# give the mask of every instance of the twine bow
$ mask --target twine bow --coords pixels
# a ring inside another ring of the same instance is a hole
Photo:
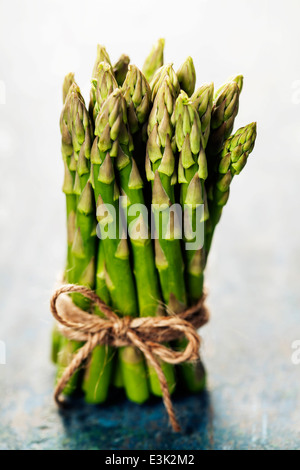
[[[174,431],[180,431],[180,427],[176,418],[169,391],[167,382],[160,364],[160,360],[171,364],[177,364],[189,361],[195,361],[199,359],[200,338],[196,330],[207,322],[209,317],[208,311],[204,304],[205,294],[201,298],[196,305],[179,314],[166,316],[133,318],[128,316],[120,317],[97,296],[95,292],[85,287],[72,284],[67,284],[57,289],[51,298],[50,307],[52,314],[59,324],[61,333],[68,338],[86,342],[75,354],[70,363],[66,368],[56,386],[54,396],[57,403],[62,404],[60,396],[71,377],[88,357],[97,345],[104,344],[118,347],[123,346],[134,346],[142,352],[151,366],[155,369],[159,380],[162,392],[162,398],[171,424]],[[98,307],[103,314],[103,318],[86,312],[76,307],[68,296],[62,297],[58,300],[61,294],[79,293],[90,299],[94,305]],[[187,338],[187,344],[184,350],[177,351],[160,343],[167,342],[183,337]]]

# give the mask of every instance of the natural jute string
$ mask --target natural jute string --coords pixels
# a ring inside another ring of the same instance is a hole
[[[172,364],[177,364],[189,361],[195,361],[199,359],[200,338],[196,330],[205,324],[209,318],[209,313],[204,303],[205,295],[200,298],[197,304],[178,314],[171,314],[167,316],[133,318],[128,316],[120,317],[97,296],[95,292],[85,287],[72,284],[60,286],[54,293],[50,302],[50,308],[53,315],[59,324],[61,333],[69,339],[86,342],[83,346],[77,351],[70,363],[64,371],[55,388],[54,396],[57,403],[62,404],[60,397],[61,393],[74,373],[89,356],[97,345],[104,344],[117,347],[126,346],[133,346],[139,349],[156,371],[161,387],[163,401],[174,431],[180,431],[180,427],[176,418],[166,379],[162,370],[159,360]],[[75,306],[69,297],[61,294],[70,294],[79,293],[90,299],[94,305],[100,309],[104,317],[88,313]],[[172,341],[183,337],[187,338],[187,344],[184,350],[176,351],[160,343]]]

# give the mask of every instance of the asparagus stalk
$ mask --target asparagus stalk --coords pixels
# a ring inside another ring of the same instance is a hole
[[[75,231],[76,205],[76,196],[73,189],[74,185],[76,166],[76,162],[73,153],[72,138],[68,128],[65,113],[65,116],[61,115],[60,122],[60,127],[62,139],[62,143],[61,148],[64,166],[64,181],[62,189],[66,196],[67,240],[67,256],[64,277],[67,282],[71,282],[70,275],[72,268],[72,256],[71,252]],[[57,326],[55,323],[52,334],[52,344],[51,357],[53,362],[57,363],[59,353],[62,341],[62,337],[58,330]],[[62,88],[63,92],[63,104],[64,104],[70,87],[74,80],[74,74],[69,72],[64,79]]]
[[[96,240],[94,210],[91,185],[89,181],[89,163],[91,140],[91,123],[78,87],[74,82],[69,90],[61,117],[61,127],[63,147],[63,152],[72,153],[69,163],[65,164],[65,176],[64,189],[65,193],[74,196],[70,201],[72,208],[70,213],[67,205],[68,221],[68,255],[72,264],[67,271],[67,281],[80,284],[93,288],[95,277],[95,262]],[[62,344],[58,357],[58,377],[60,377],[63,371],[70,361],[73,353],[78,349],[80,343],[63,338]],[[77,373],[72,378],[63,392],[70,395],[75,390],[79,374]],[[73,295],[73,302],[84,309],[89,309],[89,302],[80,295]],[[72,173],[75,169],[76,162],[76,168],[74,186]],[[74,209],[75,203],[76,215]]]
[[[240,94],[241,93],[243,86],[243,75],[235,75],[237,76],[232,76],[223,84],[221,86],[216,92],[214,98],[214,100],[218,100],[217,99],[224,90],[229,82],[235,82],[238,86]]]
[[[164,52],[165,40],[161,38],[160,38],[152,48],[150,53],[147,57],[145,61],[143,66],[142,71],[148,82],[151,80],[156,70],[163,65],[164,59]]]
[[[97,54],[92,73],[92,85],[94,84],[95,79],[97,83],[97,77],[100,63],[104,62],[110,66],[111,66],[111,62],[108,54],[104,46],[98,44],[97,47]],[[90,93],[90,97],[89,110],[90,116],[94,124],[95,118],[94,111],[94,107],[97,100],[96,99],[96,88],[97,87],[93,86],[91,88]]]
[[[124,97],[126,101],[127,107],[128,123],[130,132],[132,136],[139,131],[147,120],[149,115],[151,104],[151,93],[149,84],[139,69],[134,65],[129,65],[128,70],[122,89]]]
[[[99,346],[90,367],[93,373],[86,374],[84,384],[88,401],[96,403],[100,403],[106,400],[109,389],[109,384],[113,368],[113,364],[111,360],[113,353],[113,348]],[[90,113],[93,109],[93,117],[95,121],[102,105],[107,98],[118,86],[118,84],[112,72],[112,68],[108,62],[104,61],[99,63],[95,78],[92,81],[92,88],[90,104]],[[104,294],[104,301],[108,300],[107,295],[109,295],[106,284],[105,285],[107,292],[101,292],[104,287],[103,280],[103,275],[107,273],[104,269],[105,261],[105,255],[102,242],[100,248],[99,258],[100,262],[97,267],[96,290],[100,289],[99,295]],[[120,370],[119,365],[117,370]]]
[[[84,102],[77,85],[73,84],[70,90],[69,98],[72,106],[72,140],[77,166],[74,187],[74,191],[77,196],[76,229],[72,249],[72,255],[74,259],[73,270],[73,282],[86,286],[93,289],[95,284],[96,244],[97,241],[95,227],[95,210],[92,187],[90,180],[90,159],[92,136],[92,127],[87,109]],[[89,308],[90,303],[86,298],[79,294],[72,297],[77,305],[86,310]]]
[[[173,124],[175,99],[174,94],[174,87],[168,74],[157,92],[153,108],[150,115],[148,128],[149,136],[147,148],[146,161],[147,176],[148,180],[153,181],[153,207],[162,206],[168,207],[175,202],[174,185],[176,181],[175,161],[173,150],[176,144]],[[176,229],[167,237],[159,235],[156,241],[156,264],[159,274],[163,297],[170,310],[176,313],[182,312],[187,304],[184,274],[184,266],[181,251],[180,241],[176,237]],[[194,365],[185,364],[180,368],[186,385],[192,391],[201,391],[206,381],[201,362]],[[154,210],[156,228],[159,226],[159,214]],[[193,106],[190,111],[196,116],[195,120],[199,123],[199,119]],[[186,342],[182,341],[176,344],[180,347],[184,347]],[[183,124],[187,125],[187,115]],[[203,154],[201,154],[200,163],[203,159]]]
[[[207,177],[207,165],[204,147],[204,141],[201,129],[201,122],[196,108],[190,98],[182,91],[176,101],[175,110],[173,118],[176,126],[175,134],[177,147],[180,153],[179,158],[178,181],[180,183],[181,191],[180,200],[185,212],[185,226],[184,241],[188,244],[192,242],[196,244],[197,238],[201,236],[199,224],[204,223],[208,216],[206,206],[203,213],[198,213],[198,208],[203,205],[207,206],[204,181]],[[205,262],[204,259],[203,240],[200,239],[197,246],[192,249],[185,249],[187,291],[188,290],[189,301],[192,305],[197,302],[203,293],[204,266]],[[193,392],[199,392],[205,387],[205,372],[201,361],[191,364],[183,364],[179,366],[179,370],[186,388]],[[186,347],[186,341],[183,340],[178,343],[182,347]]]
[[[112,357],[113,355],[113,348],[106,346],[99,345],[93,352],[84,376],[83,387],[85,394],[86,401],[90,403],[101,403],[106,400],[109,390],[109,385],[113,367]],[[117,86],[117,82],[111,72],[111,66],[106,62],[99,62],[96,74],[96,78],[92,80],[92,86],[93,90],[90,95],[90,113],[93,112],[93,118],[95,120],[104,101]],[[96,281],[96,291],[100,298],[106,303],[110,304],[110,296],[105,281],[105,276],[106,272],[105,265],[105,257],[103,245],[100,241],[99,245]],[[98,308],[96,314],[102,315]],[[95,102],[91,101],[95,98]]]
[[[97,207],[98,220],[101,234],[101,243],[103,243],[106,263],[107,283],[111,298],[113,307],[124,315],[136,316],[138,309],[135,286],[130,264],[127,240],[120,235],[121,223],[119,216],[119,194],[116,184],[113,160],[120,155],[119,150],[121,145],[132,151],[131,138],[126,129],[127,114],[126,109],[126,103],[122,96],[121,91],[117,89],[104,102],[96,119],[95,128],[96,138],[93,145],[92,155],[94,191]],[[149,396],[144,359],[135,348],[120,348],[119,354],[126,393],[129,399],[138,403],[144,402]],[[106,232],[112,229],[114,238]]]
[[[190,197],[195,198],[197,193],[205,206],[204,218],[203,221],[207,220],[208,216],[206,193],[204,182],[207,177],[207,165],[206,161],[205,150],[209,136],[210,130],[211,115],[213,100],[213,83],[203,85],[191,96],[190,100],[186,100],[183,93],[177,101],[177,107],[176,112],[177,122],[176,127],[177,145],[180,152],[179,165],[179,181],[181,183],[181,204],[186,204]],[[203,292],[203,272],[205,264],[205,254],[204,249],[195,250],[187,250],[189,271],[195,274],[190,276],[188,280],[190,300],[193,303],[199,299]],[[190,183],[197,172],[197,167],[198,163],[192,157],[191,144],[187,145],[189,139],[197,134],[191,134],[191,129],[187,125],[183,126],[183,122],[191,124],[193,113],[190,109],[191,103],[197,111],[200,119],[200,126],[197,125],[195,120],[195,126],[200,129],[201,138],[200,139],[199,162],[200,166],[198,175],[200,176],[201,184],[201,193],[199,190],[199,183],[196,176],[195,185]],[[189,119],[183,120],[182,115],[184,114],[189,115]],[[186,201],[187,188],[191,185],[188,198]],[[197,187],[199,192],[193,192]],[[186,110],[190,110],[188,114]]]
[[[147,135],[147,122],[151,107],[151,91],[148,83],[141,71],[134,65],[130,65],[122,88],[123,94],[127,104],[127,112],[129,129],[133,139],[133,156],[138,168],[142,180],[147,184],[145,174],[145,158]],[[145,197],[147,205],[149,192],[146,186]]]
[[[118,84],[112,72],[111,66],[106,62],[100,62],[96,73],[94,78],[92,79],[91,84],[90,103],[89,107],[90,115],[92,112],[94,122],[95,122],[98,114],[103,103],[112,92],[117,88],[118,88]]]
[[[252,151],[254,147],[256,136],[256,123],[253,123],[241,128],[232,136],[225,141],[223,148],[218,157],[218,164],[214,173],[212,183],[208,194],[208,198],[210,218],[210,224],[206,234],[206,249],[208,254],[210,249],[213,235],[215,228],[219,221],[224,207],[228,200],[230,185],[233,177],[241,172],[245,165],[249,155]]]
[[[189,97],[193,94],[195,88],[196,78],[196,74],[193,59],[189,56],[185,61],[180,67],[177,72],[177,75],[178,79],[181,89],[185,91]]]
[[[119,86],[122,86],[128,71],[128,67],[130,62],[130,59],[128,55],[122,54],[118,60],[113,66],[113,73]]]
[[[210,132],[211,115],[213,102],[213,97],[214,87],[213,82],[209,84],[205,84],[196,90],[191,97],[191,101],[196,108],[197,109],[201,124],[201,130],[203,138],[203,143],[204,149],[206,148]]]
[[[154,259],[153,247],[148,227],[147,214],[141,212],[138,218],[134,214],[130,217],[130,211],[134,204],[138,204],[141,208],[145,207],[145,203],[143,191],[144,185],[136,164],[129,149],[121,146],[121,158],[117,158],[117,166],[120,178],[120,182],[123,195],[127,196],[127,203],[125,208],[127,212],[127,219],[131,232],[136,235],[131,237],[131,243],[134,261],[134,271],[137,289],[140,316],[153,316],[163,313],[160,304],[160,291]],[[129,127],[135,135],[145,122],[148,117],[150,109],[150,88],[145,78],[136,66],[130,66],[123,88],[124,97],[127,103]],[[148,365],[150,377],[150,387],[153,394],[161,396],[162,392],[157,375],[153,367]],[[161,363],[164,372],[167,380],[170,392],[174,391],[175,385],[174,367],[171,364]],[[143,162],[142,155],[139,155],[139,161]],[[119,160],[122,165],[118,165]],[[137,234],[137,226],[139,230]]]
[[[101,62],[105,62],[111,65],[111,61],[106,49],[103,45],[98,44],[97,47],[97,52],[96,59],[94,65],[92,74],[92,78],[96,77],[98,69],[98,67]]]
[[[178,366],[179,372],[179,376],[181,379],[181,383],[184,389],[190,392],[194,393],[198,393],[204,390],[206,385],[206,371],[201,359],[196,362],[192,363],[184,363]],[[185,348],[187,343],[186,340],[180,340],[180,347]]]
[[[120,389],[120,388],[124,388],[124,383],[121,366],[120,361],[120,359],[118,355],[116,355],[114,361],[114,368],[113,372],[112,383],[114,387]]]
[[[116,168],[118,172],[122,194],[126,199],[125,209],[127,213],[127,219],[128,225],[131,229],[131,243],[134,259],[134,268],[140,315],[143,316],[154,316],[158,311],[160,295],[157,276],[156,275],[152,245],[148,227],[147,214],[141,212],[139,217],[130,213],[132,207],[136,204],[142,209],[145,205],[143,190],[143,182],[134,159],[129,145],[120,144],[116,161]],[[127,106],[128,112],[128,122],[130,129],[136,132],[147,118],[150,107],[150,90],[146,83],[145,79],[136,67],[131,67],[130,71],[127,75],[124,90],[124,97],[121,93],[119,99],[123,108]],[[127,129],[127,115],[123,115],[124,128]],[[128,135],[127,141],[130,142],[129,131]]]
[[[233,127],[235,118],[238,112],[240,91],[236,82],[232,81],[225,85],[224,86],[221,92],[214,101],[211,116],[211,128],[207,146],[208,157],[209,173],[213,170],[214,164],[216,160],[216,156],[221,150],[225,141],[231,134]]]
[[[63,104],[65,103],[69,90],[71,86],[74,82],[75,81],[74,74],[75,73],[70,73],[65,76],[63,83],[62,92],[63,90]]]
[[[199,223],[203,223],[208,218],[207,209],[201,215],[201,219],[197,220],[200,214],[198,208],[202,205],[206,204],[205,185],[205,181],[207,177],[207,165],[206,158],[201,130],[201,123],[197,111],[186,94],[182,91],[176,101],[175,110],[173,118],[176,124],[176,129],[175,133],[177,146],[179,153],[179,161],[178,178],[181,185],[181,204],[185,211],[185,242],[190,243],[195,242],[195,232],[199,231]],[[203,291],[203,267],[204,267],[202,246],[200,243],[199,246],[185,251],[187,265],[186,270],[189,299],[192,304],[196,302],[201,296]]]
[[[61,148],[64,166],[64,180],[62,189],[66,196],[67,233],[67,257],[65,275],[67,282],[72,282],[73,259],[72,252],[72,247],[75,235],[75,225],[77,205],[77,197],[74,190],[74,186],[77,164],[75,156],[72,138],[71,110],[70,109],[71,105],[69,101],[64,107],[60,119],[60,126],[62,142]],[[66,93],[67,88],[68,78],[66,78],[63,87]]]
[[[62,336],[60,333],[56,324],[55,323],[52,330],[51,343],[51,361],[55,364],[57,364],[59,352],[60,350],[62,338]]]
[[[211,193],[214,182],[213,181],[215,172],[218,165],[218,155],[221,151],[225,141],[231,134],[234,124],[235,118],[238,112],[239,104],[239,99],[240,89],[242,89],[242,79],[238,76],[237,80],[227,82],[220,88],[220,92],[216,92],[211,115],[211,120],[210,133],[207,145],[206,151],[208,166],[208,177],[205,185],[207,194]],[[205,230],[207,234],[212,233],[214,229],[212,225],[212,221],[210,217],[206,223]],[[206,260],[209,248],[206,246],[206,242],[210,240],[210,236],[206,236],[205,246],[206,254]]]
[[[153,102],[159,89],[167,76],[169,79],[169,87],[172,94],[176,99],[180,91],[180,84],[176,73],[173,68],[173,63],[168,64],[164,65],[157,70],[154,75],[150,83],[150,86],[152,94],[151,99]]]
[[[169,89],[175,101],[180,92],[180,86],[177,75],[174,70],[172,63],[163,66],[156,71],[150,84],[152,101],[154,101],[156,96],[159,89],[162,85],[166,78],[168,79]],[[173,174],[172,184],[176,185],[177,179],[177,170]],[[175,188],[175,201],[179,200],[178,189],[177,185]],[[174,152],[176,148],[175,138],[173,137],[172,148]]]
[[[93,403],[97,404],[105,402],[107,398],[112,374],[114,352],[113,348],[106,345],[99,345],[94,350],[91,356],[84,376],[82,389],[85,391],[85,400],[89,403]],[[99,243],[96,277],[96,286],[95,290],[97,295],[108,305],[110,305],[111,301],[108,289],[106,283],[106,274],[105,259],[103,243]],[[103,315],[100,310],[96,308],[96,313],[101,316]]]
[[[64,166],[64,180],[62,189],[66,196],[67,242],[67,253],[66,266],[64,276],[65,282],[72,282],[72,270],[73,266],[72,253],[72,245],[74,240],[75,230],[76,208],[76,196],[74,192],[74,186],[76,167],[76,163],[73,150],[72,137],[69,131],[69,116],[68,107],[64,107],[60,117],[61,143],[61,148]],[[52,360],[61,368],[61,372],[58,372],[58,376],[60,376],[65,366],[70,362],[73,352],[77,346],[75,342],[69,342],[60,334],[55,326],[53,331],[52,342]],[[78,375],[73,377],[65,391],[70,394],[74,392],[76,388]],[[64,79],[63,88],[63,100],[65,103],[66,95],[70,87],[70,74]],[[63,355],[59,352],[63,350]]]
[[[156,252],[156,264],[159,274],[163,297],[170,310],[176,313],[182,312],[186,305],[186,293],[184,277],[184,266],[181,252],[180,241],[177,237],[176,231],[171,227],[168,234],[164,229],[167,225],[171,225],[171,213],[168,209],[175,202],[174,185],[176,181],[175,160],[174,152],[176,147],[174,129],[170,119],[174,111],[175,101],[171,80],[167,74],[158,91],[149,117],[147,150],[146,157],[146,172],[148,181],[152,181],[152,199],[156,230],[158,237],[155,244]],[[167,214],[167,224],[160,230],[160,208],[166,208],[162,211]]]

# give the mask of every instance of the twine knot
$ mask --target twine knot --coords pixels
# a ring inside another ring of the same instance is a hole
[[[99,344],[105,344],[117,347],[126,346],[134,346],[143,353],[147,361],[156,371],[162,391],[162,398],[172,426],[174,431],[180,431],[180,427],[176,418],[167,383],[160,362],[161,361],[173,364],[199,360],[200,338],[196,330],[205,324],[209,318],[209,313],[204,303],[205,299],[205,293],[199,300],[197,304],[187,309],[183,313],[165,316],[151,317],[132,317],[128,316],[120,317],[98,297],[95,292],[83,286],[70,284],[62,286],[55,291],[50,302],[50,311],[59,324],[61,333],[69,339],[84,342],[83,346],[76,352],[71,361],[64,371],[55,388],[54,396],[57,403],[62,404],[60,396],[72,376]],[[102,313],[103,317],[86,312],[75,306],[69,296],[61,294],[79,293],[90,299],[93,305],[98,307]],[[178,351],[163,345],[162,343],[175,340],[186,337],[187,343],[185,349]]]
[[[126,341],[126,339],[128,335],[128,331],[130,327],[132,319],[131,317],[127,316],[123,317],[118,317],[116,318],[112,328],[112,333],[114,337],[119,338],[120,341]]]

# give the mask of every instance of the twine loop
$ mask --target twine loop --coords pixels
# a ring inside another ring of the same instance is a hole
[[[172,426],[174,431],[180,431],[180,427],[176,418],[167,383],[160,362],[161,361],[173,364],[199,360],[200,338],[196,330],[205,324],[209,318],[209,313],[204,303],[206,295],[204,294],[195,305],[178,314],[171,314],[167,316],[149,317],[132,317],[128,316],[120,317],[98,297],[95,292],[85,287],[72,284],[60,286],[54,293],[50,302],[50,311],[58,323],[61,333],[69,339],[84,342],[83,346],[75,353],[70,363],[65,369],[56,386],[54,396],[57,403],[62,405],[61,394],[70,379],[76,371],[90,355],[95,347],[102,344],[118,347],[125,346],[134,346],[143,353],[147,361],[155,370],[158,376],[162,392],[162,398]],[[93,305],[98,307],[102,313],[103,317],[86,312],[75,306],[69,296],[63,295],[72,293],[79,293],[90,299]],[[179,339],[185,337],[187,341],[185,349],[179,351],[163,345],[162,343]]]

